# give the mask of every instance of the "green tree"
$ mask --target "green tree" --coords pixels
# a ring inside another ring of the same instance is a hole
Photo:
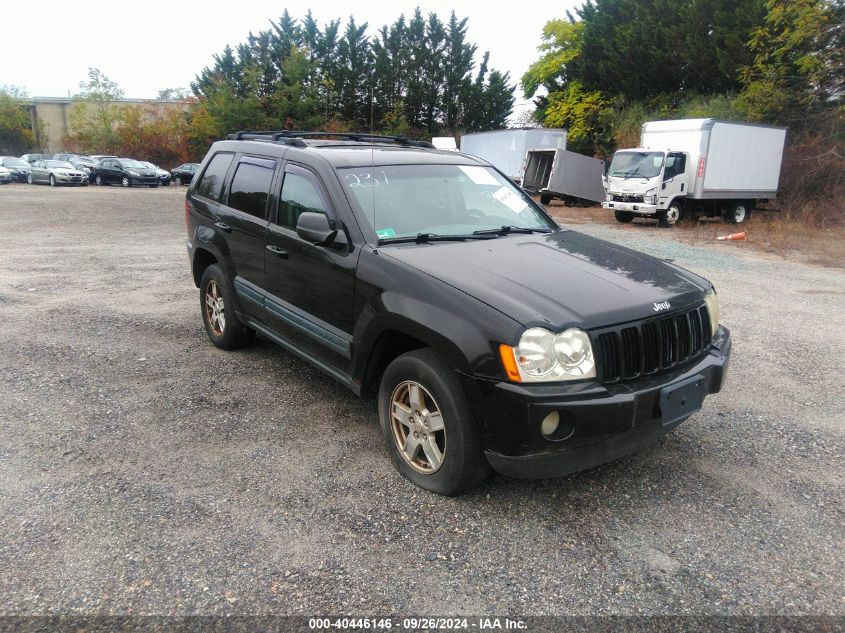
[[[27,95],[24,91],[16,87],[3,85],[0,89],[0,154],[7,154],[18,155],[26,152],[34,147],[37,141],[32,125],[31,117],[26,102]]]
[[[739,97],[739,106],[751,120],[804,125],[825,112],[835,98],[842,99],[843,83],[843,52],[845,48],[845,34],[843,24],[845,5],[841,0],[767,0],[768,13],[765,23],[754,30],[749,41],[749,48],[754,54],[753,63],[743,68],[741,74],[745,86]]]
[[[116,127],[121,115],[122,105],[118,102],[124,97],[124,93],[117,83],[110,79],[97,68],[89,68],[87,81],[80,82],[80,92],[74,96],[69,115],[71,134],[65,141],[69,144],[88,151],[111,152],[115,151],[119,143]]]

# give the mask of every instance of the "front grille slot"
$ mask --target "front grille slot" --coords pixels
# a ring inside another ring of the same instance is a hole
[[[604,382],[613,382],[630,379],[663,371],[699,357],[709,346],[711,328],[708,314],[705,304],[694,309],[602,330],[593,334],[596,347],[597,369],[598,378]]]

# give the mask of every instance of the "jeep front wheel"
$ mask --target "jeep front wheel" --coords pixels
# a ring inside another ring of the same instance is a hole
[[[232,309],[232,294],[227,285],[222,270],[219,265],[215,264],[208,267],[204,272],[200,285],[200,302],[203,319],[208,337],[214,345],[222,349],[229,350],[237,349],[247,345],[254,339],[255,331],[240,322]]]
[[[402,475],[418,486],[446,496],[458,495],[482,482],[491,472],[480,445],[469,407],[452,369],[431,349],[422,349],[406,353],[395,359],[386,369],[380,383],[378,404],[380,424],[393,462]]]

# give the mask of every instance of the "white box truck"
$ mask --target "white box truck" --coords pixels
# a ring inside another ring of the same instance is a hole
[[[601,206],[614,210],[617,221],[627,223],[638,217],[657,218],[662,226],[671,226],[685,216],[694,217],[700,215],[715,217],[737,224],[745,222],[758,201],[774,198],[777,192],[786,133],[786,128],[711,119],[679,120],[647,122],[642,127],[640,147],[615,151],[604,182],[606,199]]]
[[[515,128],[484,132],[465,134],[460,138],[460,151],[485,160],[497,168],[506,176],[516,183],[521,181],[525,164],[526,154],[529,149],[566,149],[566,130],[546,128]]]
[[[586,202],[602,202],[605,198],[603,186],[604,161],[562,149],[539,150],[533,149],[527,152],[524,172],[521,183],[522,188],[531,193],[539,193],[542,204],[547,205],[554,198],[560,198],[567,204]]]

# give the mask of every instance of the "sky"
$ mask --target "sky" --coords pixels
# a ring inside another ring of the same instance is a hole
[[[172,0],[116,1],[97,5],[101,10],[72,10],[66,1],[40,0],[36,17],[29,2],[4,2],[0,20],[0,35],[5,63],[0,66],[0,83],[24,88],[30,96],[65,97],[78,91],[79,83],[87,77],[87,68],[95,66],[120,85],[128,98],[155,98],[161,88],[188,88],[192,79],[226,46],[245,41],[248,33],[266,29],[287,9],[295,19],[304,16],[309,8],[320,24],[339,17],[344,24],[351,11],[358,23],[368,22],[370,35],[383,25],[392,22],[403,12],[408,17],[418,5],[424,13],[435,12],[445,22],[453,8],[459,18],[468,17],[468,39],[477,45],[480,53],[490,50],[490,67],[509,72],[514,84],[537,57],[543,24],[549,19],[565,17],[566,10],[581,5],[580,0],[506,2],[467,0],[413,2],[382,0],[358,0],[354,3],[338,0]],[[517,87],[514,118],[532,106]]]

